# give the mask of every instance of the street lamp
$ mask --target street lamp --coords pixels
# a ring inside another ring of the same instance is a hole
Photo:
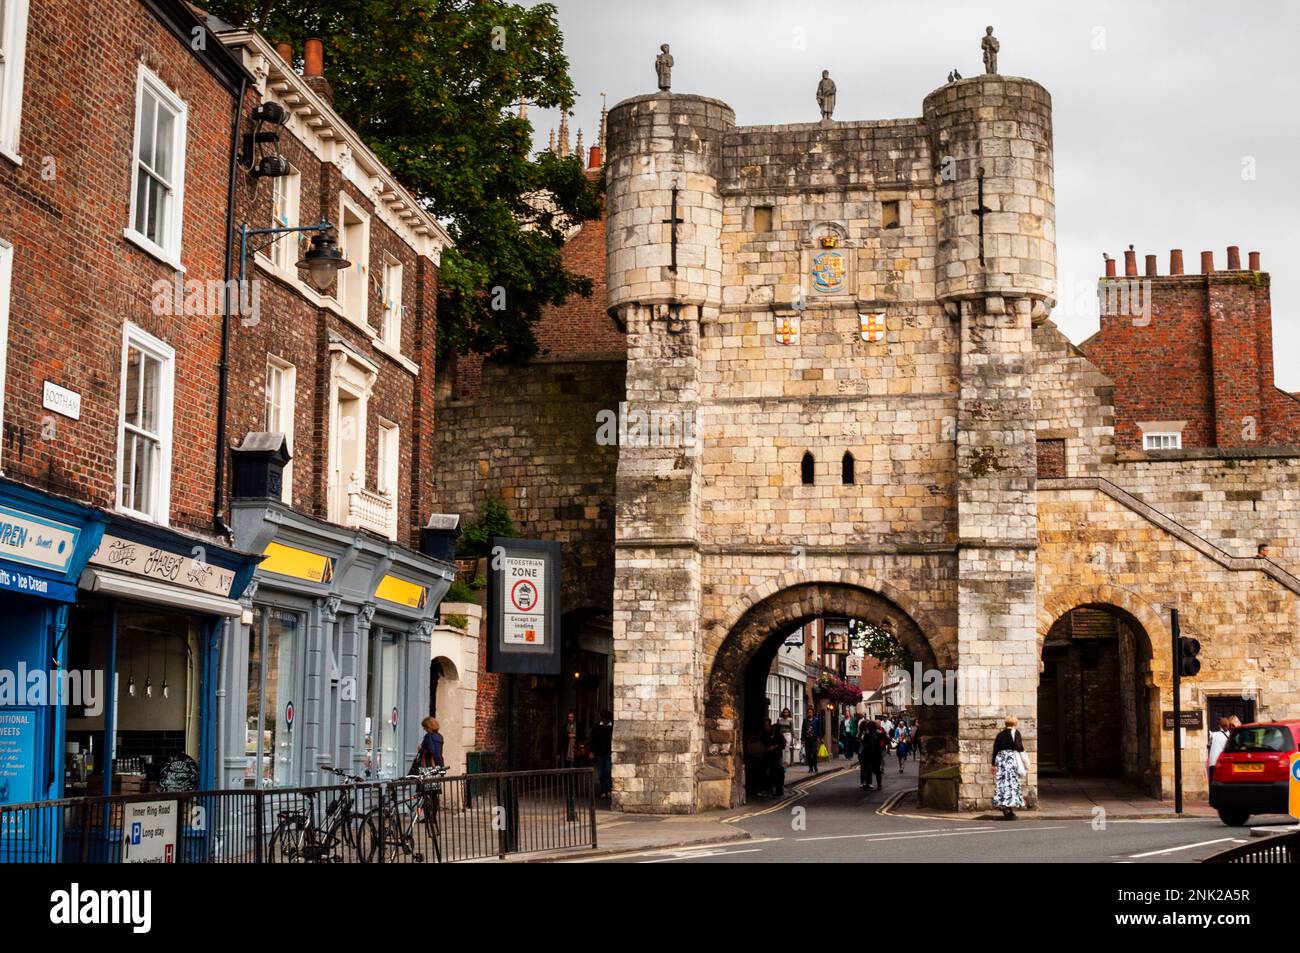
[[[246,224],[241,227],[239,277],[239,288],[243,288],[247,275],[247,261],[251,239],[262,236],[270,236],[267,240],[258,245],[254,251],[268,247],[286,235],[292,233],[313,233],[310,248],[296,264],[297,268],[307,270],[310,283],[318,291],[324,292],[333,281],[337,271],[349,267],[351,263],[344,258],[338,248],[332,223],[323,219],[318,224],[305,226],[266,228],[251,228]]]

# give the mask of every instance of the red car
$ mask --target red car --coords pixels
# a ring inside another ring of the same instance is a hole
[[[1288,760],[1300,739],[1300,719],[1243,725],[1233,730],[1224,750],[1217,759],[1210,785],[1210,803],[1224,823],[1230,826],[1243,826],[1252,814],[1287,814],[1289,794]]]

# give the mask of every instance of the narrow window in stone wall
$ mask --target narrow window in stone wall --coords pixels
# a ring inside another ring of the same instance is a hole
[[[843,456],[842,461],[842,483],[845,485],[851,485],[855,483],[855,461],[852,453],[846,451]]]
[[[755,206],[753,214],[753,231],[757,233],[767,233],[773,230],[773,206]]]
[[[882,202],[882,217],[881,228],[897,228],[900,226],[900,207],[899,202],[895,200]]]
[[[805,485],[812,485],[814,481],[815,461],[813,455],[809,452],[805,452],[802,459],[801,466],[801,471],[802,483]]]

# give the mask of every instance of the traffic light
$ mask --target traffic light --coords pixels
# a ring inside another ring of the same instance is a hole
[[[1195,677],[1201,669],[1201,664],[1197,657],[1201,649],[1201,645],[1197,639],[1190,637],[1180,637],[1178,658],[1179,674],[1183,677]]]

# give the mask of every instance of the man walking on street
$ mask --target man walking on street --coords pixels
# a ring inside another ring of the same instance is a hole
[[[810,705],[807,710],[807,714],[802,731],[802,741],[804,749],[805,758],[809,773],[817,773],[818,751],[822,741],[822,722],[814,707]]]
[[[873,719],[863,719],[861,724],[858,754],[860,769],[860,786],[865,791],[871,790],[871,780],[874,776],[877,790],[883,788],[883,762],[884,752],[887,742],[883,731]]]
[[[601,712],[600,723],[592,730],[587,748],[595,763],[599,780],[599,798],[610,798],[612,789],[612,724],[613,716],[611,711],[606,710]]]

